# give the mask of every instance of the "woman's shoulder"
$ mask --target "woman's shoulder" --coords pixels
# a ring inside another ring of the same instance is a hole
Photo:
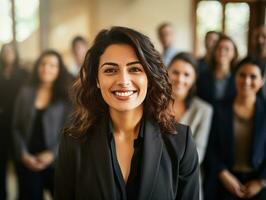
[[[165,145],[171,145],[174,149],[176,153],[180,155],[180,159],[187,149],[196,149],[195,143],[193,141],[191,131],[189,126],[183,124],[177,123],[175,124],[176,132],[177,133],[169,133],[163,135],[167,138],[169,142],[169,143]]]
[[[35,94],[36,90],[33,86],[29,85],[23,85],[20,89],[18,95],[18,99],[21,100],[27,100],[33,98],[34,94]]]
[[[196,96],[196,97],[193,98],[191,104],[191,106],[197,109],[198,110],[206,111],[208,112],[212,112],[213,110],[213,109],[212,105],[200,98]]]
[[[69,133],[63,130],[60,134],[60,139],[59,144],[60,142],[60,148],[65,151],[69,152],[73,152],[77,151],[77,150],[79,147],[82,141],[83,140],[79,137],[78,137],[71,133]]]

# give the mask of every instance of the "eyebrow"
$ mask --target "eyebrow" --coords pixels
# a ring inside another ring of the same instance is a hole
[[[104,66],[105,65],[118,66],[120,66],[116,63],[110,62],[107,62],[103,63],[100,67],[100,68]],[[136,64],[141,64],[140,61],[132,61],[134,62],[130,62],[125,65],[128,66]]]

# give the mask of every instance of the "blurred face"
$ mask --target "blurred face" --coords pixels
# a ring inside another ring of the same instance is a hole
[[[219,38],[219,35],[215,33],[211,33],[207,34],[205,41],[205,46],[207,51],[209,51],[209,52],[213,50],[215,45]]]
[[[230,65],[230,64],[233,59],[235,55],[235,51],[233,43],[229,40],[221,40],[218,45],[216,50],[215,55],[216,62],[220,65]]]
[[[168,70],[168,74],[172,85],[172,92],[175,98],[182,99],[182,100],[186,98],[188,94],[189,91],[192,87],[195,82],[196,78],[196,74],[194,69],[192,65],[182,60],[175,60]]]
[[[4,46],[2,54],[2,58],[5,64],[10,65],[11,65],[15,62],[16,56],[16,54],[13,46],[11,45],[8,45]]]
[[[238,71],[236,75],[235,82],[236,80],[236,86],[237,92],[240,96],[245,97],[256,95],[256,94],[263,85],[264,83],[260,70],[258,67],[258,66],[251,64],[245,64],[245,65],[241,67]]]
[[[163,28],[160,33],[159,38],[162,44],[163,48],[166,48],[164,49],[171,47],[173,43],[174,39],[174,32],[172,27],[171,26],[167,26]]]
[[[98,86],[101,91],[102,96],[104,100],[109,106],[110,111],[117,111],[122,112],[137,109],[143,110],[143,102],[147,94],[148,82],[147,76],[142,65],[139,60],[136,54],[134,49],[130,46],[125,44],[114,44],[107,47],[104,52],[100,58],[98,73]]]
[[[39,65],[38,70],[38,74],[40,79],[42,83],[52,83],[57,79],[59,72],[59,62],[56,56],[52,55],[47,55],[43,57]]]
[[[87,51],[87,44],[85,42],[77,41],[75,44],[74,48],[73,49],[73,53],[76,61],[78,65],[82,65]]]
[[[262,54],[262,53],[266,51],[266,27],[261,27],[257,29],[255,37],[256,46],[258,53]]]

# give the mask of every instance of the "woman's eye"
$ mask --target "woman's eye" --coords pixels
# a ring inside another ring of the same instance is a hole
[[[254,74],[251,74],[250,76],[252,80],[254,80],[258,77]]]
[[[141,72],[142,70],[138,67],[131,67],[130,70],[130,72]]]
[[[112,68],[108,68],[104,70],[104,73],[115,73],[116,71],[116,69]]]
[[[189,77],[191,75],[188,73],[184,73],[185,77]]]

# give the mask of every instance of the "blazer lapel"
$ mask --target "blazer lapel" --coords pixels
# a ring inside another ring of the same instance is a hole
[[[149,120],[145,120],[144,139],[142,165],[141,178],[140,187],[139,200],[147,200],[151,198],[151,193],[152,195],[153,188],[156,183],[159,170],[160,162],[162,154],[162,139],[160,133],[160,129],[158,125],[153,123]]]
[[[88,136],[89,145],[88,154],[92,156],[93,163],[94,167],[92,173],[96,173],[92,176],[97,177],[94,184],[96,184],[96,181],[98,182],[96,186],[100,187],[99,190],[102,193],[98,195],[104,198],[102,199],[106,199],[115,200],[115,184],[113,176],[112,166],[111,161],[111,157],[108,142],[107,131],[108,123],[104,120],[94,128],[94,130],[91,136]],[[91,166],[92,163],[87,163]]]
[[[254,125],[253,134],[253,138],[251,152],[251,160],[252,164],[256,163],[257,155],[258,155],[261,153],[257,151],[261,148],[258,148],[259,146],[264,140],[263,139],[262,141],[264,132],[260,130],[263,130],[264,120],[264,115],[265,115],[263,107],[263,102],[260,102],[264,100],[261,100],[258,96],[257,98],[255,110],[255,115],[253,121],[253,127]]]

